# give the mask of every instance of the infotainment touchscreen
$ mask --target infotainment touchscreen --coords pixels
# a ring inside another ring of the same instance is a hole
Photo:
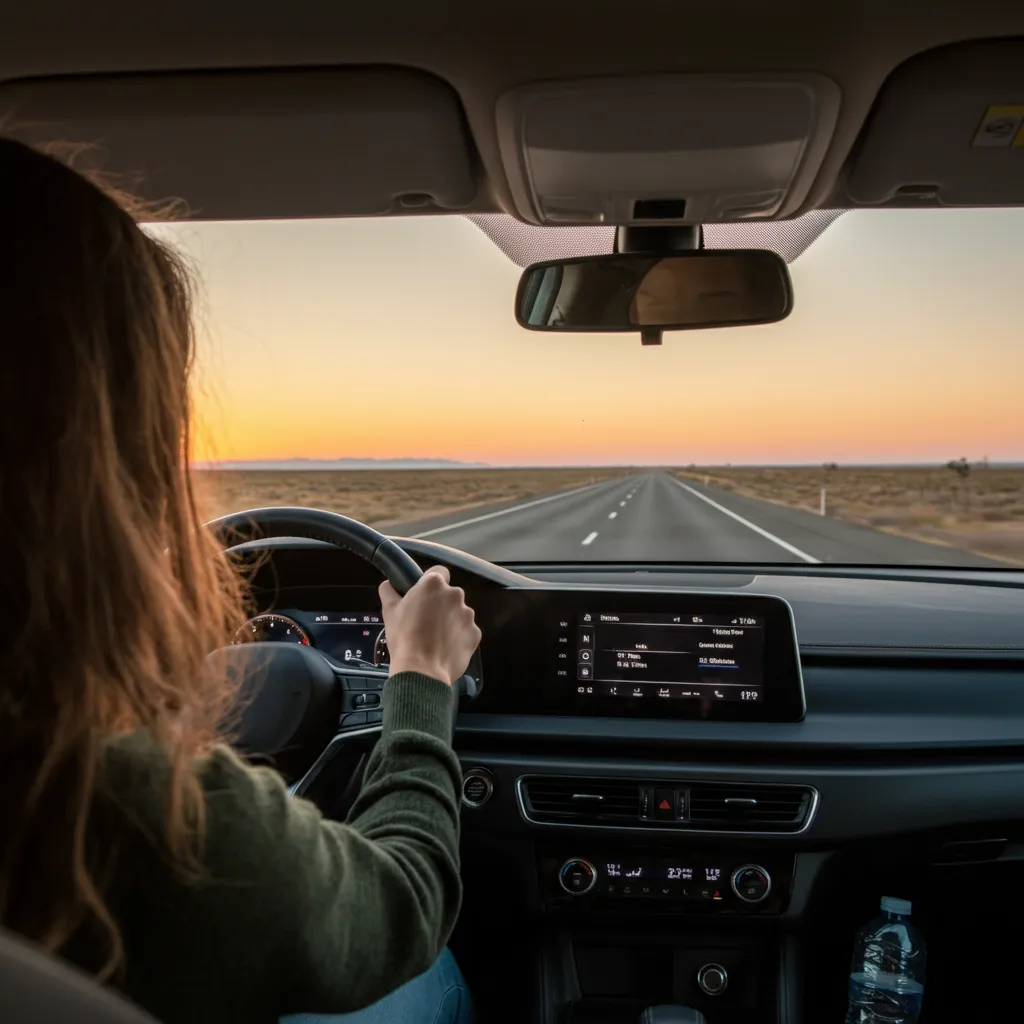
[[[764,619],[758,616],[684,612],[609,611],[596,608],[578,612],[574,639],[576,696],[582,701],[595,697],[641,702],[652,707],[663,702],[695,701],[756,703],[762,699],[764,680]],[[564,639],[568,641],[568,630],[563,631]]]
[[[588,715],[622,718],[686,718],[714,720],[795,722],[804,718],[805,700],[793,615],[788,603],[774,596],[709,591],[539,588],[503,589],[473,596],[483,636],[481,647],[486,684],[471,710],[485,713]]]

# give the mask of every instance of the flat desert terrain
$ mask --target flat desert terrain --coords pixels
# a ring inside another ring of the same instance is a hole
[[[826,516],[905,538],[925,541],[1014,565],[1024,565],[1024,469],[961,464],[956,467],[827,467],[773,468],[697,467],[668,469],[672,474],[736,494],[818,515],[822,488],[826,491]],[[572,469],[302,470],[200,470],[196,474],[200,499],[207,518],[265,505],[305,505],[343,513],[382,529],[466,510],[469,517],[478,509],[598,483],[614,484],[618,478],[651,476],[650,471],[625,468]],[[543,506],[539,520],[501,517],[492,524],[503,535],[519,532],[529,541],[557,530],[559,518],[572,508],[573,498]],[[614,557],[627,557],[653,528],[654,509],[640,505],[646,518],[624,534],[626,548]],[[570,559],[603,554],[597,547],[580,549],[580,539],[573,537],[558,554]],[[670,531],[680,527],[685,536],[689,513],[674,506],[659,511],[671,519]],[[597,512],[581,536],[593,529],[612,540],[606,514]],[[455,532],[443,539],[457,546],[475,542]],[[597,493],[593,499],[596,508],[604,499]],[[852,553],[846,560],[864,560]]]
[[[629,472],[623,469],[341,470],[243,470],[202,470],[196,472],[199,496],[206,519],[259,506],[300,505],[342,513],[376,527],[420,520],[438,514],[506,501],[525,500],[532,496],[614,479]]]
[[[961,464],[958,469],[943,467],[851,467],[763,468],[695,467],[677,471],[678,475],[740,494],[812,512],[820,512],[820,489],[826,488],[826,514],[834,518],[865,525],[881,531],[936,543],[1024,566],[1024,469]]]

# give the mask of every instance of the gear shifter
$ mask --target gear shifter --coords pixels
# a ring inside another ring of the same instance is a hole
[[[707,1024],[706,1018],[701,1012],[693,1008],[676,1005],[659,1005],[649,1007],[644,1010],[639,1019],[638,1024]]]

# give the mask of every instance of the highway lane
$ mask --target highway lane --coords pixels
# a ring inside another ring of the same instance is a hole
[[[573,561],[819,563],[950,565],[1005,568],[1005,564],[948,548],[891,535],[868,528],[737,495],[659,471],[646,471],[602,483],[516,502],[473,509],[389,528],[392,535],[427,537],[497,562]]]

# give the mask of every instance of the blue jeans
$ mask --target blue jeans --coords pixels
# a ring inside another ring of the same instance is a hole
[[[281,1018],[280,1024],[471,1024],[471,1004],[468,989],[452,954],[446,949],[431,968],[369,1007],[349,1014],[329,1015],[304,1013]]]

